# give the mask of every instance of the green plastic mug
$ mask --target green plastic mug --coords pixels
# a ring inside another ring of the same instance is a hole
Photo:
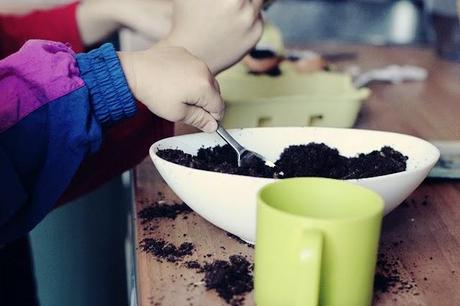
[[[281,180],[267,185],[258,192],[257,223],[255,258],[255,302],[259,306],[366,306],[371,304],[376,260],[384,205],[383,199],[373,191],[357,185],[343,181],[323,178],[295,178]]]

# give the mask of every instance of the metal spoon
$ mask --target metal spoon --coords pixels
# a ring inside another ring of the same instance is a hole
[[[251,160],[255,157],[257,157],[264,161],[267,166],[271,167],[275,167],[275,163],[269,160],[263,156],[255,152],[249,150],[244,147],[239,143],[218,123],[218,129],[215,131],[237,152],[238,158],[238,167],[249,167],[251,164]]]

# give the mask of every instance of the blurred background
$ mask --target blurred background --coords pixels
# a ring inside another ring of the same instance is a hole
[[[267,13],[268,18],[281,28],[286,44],[299,44],[315,41],[329,40],[353,42],[361,42],[375,44],[423,44],[427,42],[427,33],[424,21],[423,1],[399,0],[336,1],[332,0],[328,1],[306,1],[286,0],[275,3]]]
[[[131,194],[129,174],[112,181],[99,190],[79,200],[57,209],[48,216],[31,234],[34,263],[41,305],[48,306],[68,305],[103,306],[128,305],[131,291],[133,264],[125,250],[130,242],[128,232],[128,214],[131,203]],[[277,0],[265,16],[281,29],[286,45],[299,45],[322,41],[354,42],[381,45],[411,45],[424,46],[438,50],[447,58],[455,59],[457,49],[451,46],[458,46],[459,37],[456,0]],[[125,30],[120,39],[117,35],[111,40],[123,49],[139,49],[150,43],[133,33]],[[71,1],[19,0],[0,0],[0,3],[16,6],[24,4],[44,5],[66,3]]]

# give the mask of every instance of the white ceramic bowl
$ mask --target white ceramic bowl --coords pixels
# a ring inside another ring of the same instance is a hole
[[[427,141],[411,136],[393,133],[367,130],[308,127],[304,128],[253,128],[234,130],[230,130],[231,134],[246,147],[260,153],[274,161],[278,158],[283,149],[294,144],[306,144],[310,142],[322,142],[331,147],[336,147],[343,156],[354,156],[358,153],[366,153],[386,145],[390,146],[409,157],[406,171],[389,175],[348,181],[370,188],[381,195],[385,201],[384,213],[388,213],[396,207],[422,182],[439,158],[439,150]],[[172,137],[158,141],[151,146],[150,153],[153,162],[164,179],[177,195],[195,211],[210,222],[223,229],[249,242],[255,242],[256,216],[256,194],[261,187],[275,180],[219,173],[194,169],[178,165],[164,160],[156,155],[157,149],[179,149],[194,155],[200,147],[213,146],[224,143],[217,134],[198,133],[189,135]]]

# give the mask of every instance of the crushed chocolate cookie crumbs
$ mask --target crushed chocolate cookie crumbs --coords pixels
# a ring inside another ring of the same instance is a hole
[[[197,169],[225,173],[267,178],[311,177],[322,177],[338,179],[356,179],[372,177],[405,171],[408,157],[390,147],[386,146],[366,154],[362,153],[354,157],[347,157],[340,155],[337,149],[331,148],[323,143],[311,143],[304,145],[293,145],[286,148],[281,154],[274,168],[268,167],[260,158],[253,158],[250,167],[238,167],[236,152],[228,145],[218,146],[200,149],[195,157],[177,149],[164,149],[157,152],[158,156],[170,162]]]
[[[192,212],[192,209],[184,203],[180,204],[174,203],[175,204],[170,204],[163,201],[158,201],[153,204],[141,210],[138,214],[139,218],[141,218],[141,223],[145,223],[153,220],[159,218],[167,218],[174,219],[180,214],[186,214]]]
[[[229,257],[229,261],[220,260],[216,260],[211,263],[206,263],[201,270],[205,273],[203,280],[207,289],[212,289],[216,291],[220,297],[233,306],[240,306],[244,301],[244,295],[253,290],[253,265],[243,257],[238,255],[233,255]]]
[[[377,294],[380,293],[391,293],[395,294],[404,293],[410,293],[415,294],[417,285],[413,280],[406,280],[400,276],[398,260],[381,253],[378,255],[377,266],[377,271],[375,275],[374,282],[374,290]]]
[[[194,249],[194,245],[189,242],[184,242],[178,247],[173,244],[161,239],[145,238],[140,243],[140,247],[142,251],[149,253],[153,255],[159,259],[164,259],[170,262],[176,262],[181,259],[187,255],[191,255]]]

